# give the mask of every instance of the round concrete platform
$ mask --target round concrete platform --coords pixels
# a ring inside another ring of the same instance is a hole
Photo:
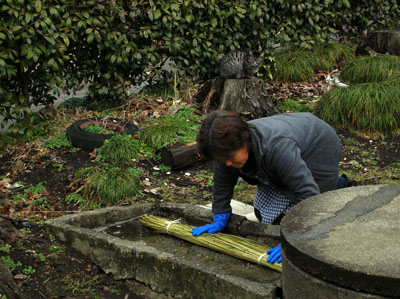
[[[283,274],[282,279],[284,295],[285,295],[285,284],[290,285],[294,291],[293,285],[302,280],[292,275],[286,276],[289,281],[285,281],[285,270],[295,268],[301,273],[306,273],[326,284],[333,289],[348,289],[350,293],[358,292],[372,295],[373,298],[383,296],[400,298],[400,185],[369,185],[342,189],[324,193],[305,200],[294,207],[284,218],[281,224],[281,237],[283,256]],[[303,281],[299,289],[307,288]],[[331,299],[336,297],[333,290]],[[290,296],[295,294],[286,294]]]

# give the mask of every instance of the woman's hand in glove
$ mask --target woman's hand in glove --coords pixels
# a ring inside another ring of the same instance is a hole
[[[268,253],[269,255],[267,259],[267,263],[268,262],[272,264],[278,261],[278,263],[281,263],[282,259],[281,254],[281,247],[279,243],[277,246],[267,251],[267,255]]]
[[[231,214],[229,211],[228,213],[216,214],[214,216],[213,223],[198,227],[193,228],[192,231],[192,235],[194,236],[198,236],[206,232],[210,234],[216,233],[221,231],[224,229]]]

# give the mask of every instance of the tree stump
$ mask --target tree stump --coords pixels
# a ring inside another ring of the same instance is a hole
[[[246,119],[252,119],[274,115],[281,112],[275,105],[272,99],[268,94],[266,85],[264,80],[258,78],[242,79],[227,79],[217,78],[213,80],[205,82],[199,92],[195,97],[196,101],[202,104],[202,112],[207,113],[213,110],[225,110],[239,113]]]
[[[400,56],[400,31],[396,30],[390,30],[379,30],[370,32],[357,48],[356,51],[356,55],[374,55],[384,54],[395,55]]]

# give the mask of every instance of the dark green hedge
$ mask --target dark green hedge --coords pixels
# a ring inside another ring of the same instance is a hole
[[[30,104],[49,104],[56,98],[50,91],[57,87],[61,89],[70,89],[83,82],[90,82],[90,94],[93,99],[108,99],[117,102],[125,97],[130,84],[139,84],[148,77],[159,73],[160,65],[170,56],[180,71],[202,80],[215,76],[219,59],[229,50],[237,48],[247,49],[262,46],[267,53],[276,44],[294,43],[309,49],[314,43],[327,41],[332,35],[353,37],[368,29],[379,28],[399,19],[400,9],[396,0],[378,1],[326,0],[320,1],[310,0],[302,1],[280,0],[247,1],[207,0],[202,1],[182,0],[99,1],[53,0],[5,0],[0,5],[0,112],[6,119],[17,119],[21,134],[32,126],[30,118]]]

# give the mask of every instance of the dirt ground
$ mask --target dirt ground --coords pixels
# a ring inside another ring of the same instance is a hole
[[[78,188],[72,176],[76,170],[96,164],[90,151],[65,147],[51,149],[25,144],[17,144],[10,153],[0,158],[0,205],[2,218],[9,220],[18,231],[16,234],[3,235],[0,241],[0,256],[12,271],[12,276],[18,287],[26,298],[149,298],[150,290],[131,281],[117,281],[81,254],[57,242],[43,227],[42,223],[47,219],[84,210],[82,206],[66,202],[66,196]],[[399,183],[400,175],[398,169],[400,165],[400,137],[388,137],[381,139],[345,130],[338,130],[343,146],[343,154],[340,167],[343,172],[360,184]],[[169,201],[207,204],[211,198],[212,162],[204,162],[176,171],[160,170],[159,162],[151,160],[142,160],[139,165],[144,171],[142,179],[145,184],[144,192],[140,198],[134,201],[124,200],[119,204],[133,204],[150,201]],[[235,199],[251,204],[254,188],[242,183],[237,190]],[[31,187],[37,187],[40,183],[44,189],[30,189],[35,191],[25,192]],[[24,186],[18,186],[17,182],[23,182]]]

